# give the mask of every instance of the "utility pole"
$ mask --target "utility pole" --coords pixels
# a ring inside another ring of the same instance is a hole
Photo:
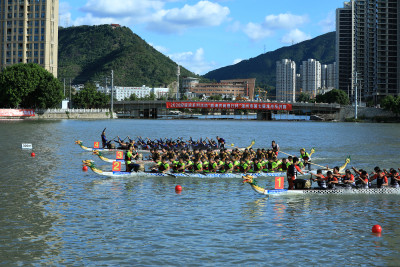
[[[69,100],[71,110],[72,108],[72,97],[71,93],[72,89],[71,91],[72,88],[71,83],[71,77],[70,79],[70,83],[69,81],[70,86],[69,95],[70,95]]]
[[[178,64],[177,69],[177,87],[176,100],[178,100],[179,88],[179,81],[180,71],[180,67]]]
[[[114,87],[114,74],[112,69],[111,72],[111,118],[113,118],[113,93],[114,89],[113,91]]]
[[[357,108],[358,104],[358,96],[357,92],[358,94],[357,83],[358,83],[357,78],[358,73],[356,71],[355,74],[355,118],[356,120],[358,116],[358,112]]]
[[[65,98],[65,77],[64,79],[64,100]]]

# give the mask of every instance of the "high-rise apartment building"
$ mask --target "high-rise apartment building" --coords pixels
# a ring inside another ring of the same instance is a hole
[[[343,3],[345,7],[336,9],[336,74],[337,74],[335,87],[339,89],[343,90],[352,94],[353,90],[354,83],[352,83],[352,78],[354,74],[356,57],[355,56],[355,2],[353,1]]]
[[[307,61],[303,61],[302,65],[300,67],[300,72],[302,80],[302,91],[305,93],[309,94],[312,98],[316,97],[317,93],[317,90],[321,88],[321,66],[320,62],[314,59],[308,59]]]
[[[338,75],[337,81],[339,89],[346,90],[346,82],[352,97],[354,91],[355,79],[355,72],[357,72],[358,82],[357,84],[363,100],[373,99],[376,104],[383,96],[392,95],[400,95],[400,60],[399,62],[400,50],[399,46],[400,40],[400,1],[396,0],[353,0],[350,2],[345,2],[344,8],[337,9],[336,16],[337,52],[336,50]]]
[[[0,69],[19,63],[36,63],[42,66],[56,77],[57,76],[58,54],[58,0],[0,0]]]
[[[291,102],[295,102],[296,94],[296,63],[288,59],[284,59],[276,62],[276,100],[278,101]]]

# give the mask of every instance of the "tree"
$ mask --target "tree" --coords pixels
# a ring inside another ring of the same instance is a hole
[[[342,90],[334,89],[322,95],[317,95],[316,100],[317,103],[335,103],[343,105],[347,105],[350,103],[348,95]]]
[[[383,109],[388,110],[392,112],[398,116],[400,113],[400,96],[395,97],[390,95],[388,96],[387,96],[381,100],[381,105]]]
[[[307,93],[301,92],[296,101],[299,102],[309,102],[311,98],[309,94]]]
[[[213,95],[209,97],[209,100],[215,100],[219,101],[222,100],[222,95],[218,94],[219,95]]]
[[[53,108],[59,106],[63,98],[63,95],[61,83],[49,72],[39,65],[32,63],[22,64],[16,64],[6,68],[0,74],[0,105],[4,107],[10,107],[15,108],[19,107],[30,108]]]
[[[110,102],[110,96],[98,91],[97,90],[95,84],[87,82],[84,86],[84,88],[73,97],[73,103],[75,107],[82,108],[101,108],[108,107],[108,106]]]

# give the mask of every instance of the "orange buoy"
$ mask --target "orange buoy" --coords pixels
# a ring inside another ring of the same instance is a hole
[[[382,227],[379,225],[374,225],[372,228],[372,232],[375,233],[381,233],[382,231]]]
[[[31,157],[35,157],[35,153],[33,151],[31,154]]]
[[[175,191],[182,191],[182,186],[178,185],[175,186]]]
[[[83,166],[82,170],[85,171],[89,170],[87,169],[89,168],[85,165],[86,166]]]

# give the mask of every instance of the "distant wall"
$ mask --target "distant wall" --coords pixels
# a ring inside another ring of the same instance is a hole
[[[108,109],[49,109],[45,110],[36,110],[35,117],[30,117],[30,119],[109,119],[111,115]],[[116,114],[114,112],[114,118],[116,118]]]
[[[395,116],[392,112],[388,111],[386,111],[380,108],[366,107],[358,107],[357,113],[359,118],[373,119],[377,117],[393,117]],[[345,106],[347,107],[342,107],[340,111],[338,120],[344,121],[346,119],[354,118],[355,116],[355,107],[351,106]]]

